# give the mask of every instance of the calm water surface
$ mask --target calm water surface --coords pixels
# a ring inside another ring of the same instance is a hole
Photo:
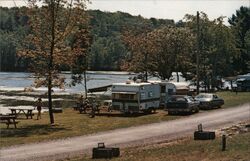
[[[31,73],[25,73],[5,72],[0,72],[0,90],[14,90],[12,91],[18,90],[22,90],[26,87],[30,87],[33,83],[34,80]],[[88,89],[103,86],[109,85],[113,83],[124,82],[130,77],[134,75],[126,72],[88,72],[87,75],[87,85]],[[70,87],[68,86],[67,85],[64,91],[63,90],[55,89],[55,90],[63,92],[76,93],[83,92],[84,88],[83,84],[79,84],[75,86]],[[72,76],[69,74],[62,74],[66,77],[66,82],[70,82],[71,81],[70,77]],[[40,88],[37,90],[46,91],[46,88]]]
[[[89,89],[102,86],[111,85],[112,83],[116,83],[125,82],[130,77],[136,76],[134,75],[136,74],[131,74],[127,72],[112,72],[108,71],[108,72],[103,71],[99,72],[93,72],[89,71],[88,73],[87,71],[87,88]],[[0,72],[0,90],[17,91],[15,90],[23,91],[25,87],[31,87],[33,83],[34,79],[31,73],[27,73],[7,72]],[[84,90],[84,85],[82,84],[78,84],[75,86],[67,86],[66,85],[65,90],[58,89],[54,89],[54,91],[60,92],[77,93],[82,93]],[[71,75],[69,74],[63,74],[66,79],[66,81],[68,84],[71,80]],[[41,88],[36,89],[36,90],[40,91],[44,91],[48,90],[45,87]],[[173,73],[173,79],[175,82],[176,78],[176,77],[175,73]],[[184,78],[180,77],[180,82],[185,81]],[[152,77],[154,78],[149,78],[152,80],[157,80],[157,78]]]

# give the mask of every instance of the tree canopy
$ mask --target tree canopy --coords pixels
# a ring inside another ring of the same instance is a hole
[[[37,87],[42,86],[48,87],[48,104],[51,124],[54,123],[52,108],[52,87],[58,87],[63,88],[64,83],[64,78],[60,74],[62,66],[73,66],[78,59],[86,55],[89,45],[87,37],[86,28],[88,17],[85,12],[85,0],[73,0],[69,1],[53,0],[48,1],[44,0],[42,7],[38,8],[37,4],[39,1],[34,0],[29,2],[29,6],[27,9],[28,21],[30,29],[30,32],[22,43],[18,53],[19,57],[32,60],[31,61],[30,67],[35,76],[35,84]],[[73,43],[68,42],[72,38]]]
[[[240,51],[237,56],[234,57],[233,62],[234,68],[236,73],[239,74],[243,74],[250,71],[250,52],[249,48],[250,44],[249,38],[250,28],[250,9],[249,7],[245,7],[241,6],[239,10],[237,10],[235,14],[233,14],[231,18],[230,17],[228,21],[232,25],[230,26],[235,37],[236,42],[236,46],[239,51]]]
[[[224,17],[219,17],[213,20],[209,20],[207,15],[201,11],[199,21],[199,32],[197,29],[197,16],[187,14],[184,19],[176,23],[172,20],[151,18],[147,20],[141,16],[133,16],[127,13],[119,12],[112,13],[93,10],[83,12],[89,19],[87,26],[81,24],[79,29],[67,30],[72,32],[63,34],[64,40],[55,45],[58,61],[53,62],[57,70],[72,70],[76,73],[81,71],[90,70],[128,70],[138,72],[149,73],[164,79],[170,79],[172,72],[181,72],[184,77],[189,80],[196,80],[197,76],[196,69],[197,65],[196,58],[198,50],[197,45],[199,43],[199,52],[198,56],[200,60],[199,72],[201,80],[208,88],[218,86],[218,79],[229,76],[234,76],[240,74],[244,74],[250,71],[250,29],[249,7],[241,7],[229,20],[230,26],[223,25]],[[28,69],[28,64],[40,60],[46,60],[46,54],[42,57],[36,60],[31,57],[25,59],[22,57],[17,57],[16,50],[22,44],[26,44],[26,49],[34,50],[34,53],[46,53],[45,51],[49,51],[48,44],[45,40],[52,37],[47,37],[51,28],[50,26],[39,28],[39,25],[45,24],[49,22],[45,21],[46,15],[36,15],[29,18],[27,11],[30,9],[26,7],[20,8],[11,8],[11,9],[0,7],[1,13],[0,25],[1,71],[24,71]],[[65,21],[68,16],[64,16],[57,21],[61,25],[56,25],[57,33],[63,33],[61,29],[71,21],[76,20]],[[29,44],[24,41],[27,35],[36,35],[35,28],[45,32],[30,39],[31,43]],[[81,43],[73,33],[78,33],[89,35],[79,38],[83,40],[80,46],[76,42]],[[72,52],[84,54],[85,56],[75,56],[75,61],[70,56]],[[43,16],[38,22],[38,24],[29,24],[32,19],[37,18]],[[44,7],[40,8],[38,7],[32,9],[42,12],[49,8]],[[67,15],[67,9],[61,11],[60,14]],[[70,66],[73,64],[80,64],[84,65],[79,67]],[[45,64],[39,64],[36,68],[40,67],[42,69]],[[64,64],[65,60],[72,63],[67,65]],[[56,80],[53,84],[60,83]],[[89,40],[92,43],[84,43]],[[84,50],[78,48],[82,46]],[[37,44],[41,44],[38,48]]]

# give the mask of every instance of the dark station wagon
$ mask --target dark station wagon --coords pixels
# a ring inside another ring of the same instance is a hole
[[[198,108],[199,102],[199,101],[194,100],[191,96],[179,95],[174,95],[168,100],[167,105],[168,114],[172,114],[181,112],[190,113],[199,112],[199,106]]]

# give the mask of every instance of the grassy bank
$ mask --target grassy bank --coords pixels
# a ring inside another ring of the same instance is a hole
[[[186,116],[169,116],[166,111],[159,110],[154,114],[144,115],[140,114],[132,116],[125,116],[119,113],[114,113],[110,114],[105,112],[94,118],[89,118],[89,116],[85,114],[81,114],[77,111],[73,111],[71,107],[72,99],[70,104],[65,100],[70,100],[69,96],[65,96],[63,104],[64,112],[60,114],[54,114],[56,126],[50,126],[49,122],[48,113],[44,113],[41,120],[31,119],[27,120],[25,119],[21,119],[18,125],[17,129],[12,128],[6,129],[6,124],[0,124],[0,147],[8,146],[12,145],[29,143],[34,142],[38,142],[52,139],[56,139],[68,137],[77,136],[109,130],[128,127],[135,126],[157,122],[166,121],[184,117]],[[236,94],[232,92],[220,92],[217,94],[225,99],[225,105],[222,107],[229,107],[242,104],[248,102],[250,97],[250,92],[246,93],[240,93]],[[10,105],[22,104],[21,101],[16,101],[12,104],[10,100],[6,101]],[[23,102],[23,104],[30,104],[27,102]],[[31,104],[34,102],[30,102]]]
[[[112,161],[169,161],[189,161],[210,160],[231,161],[235,160],[240,161],[245,161],[249,160],[250,156],[249,150],[250,144],[250,132],[244,134],[240,134],[227,139],[227,151],[221,151],[221,137],[217,137],[216,140],[202,141],[195,141],[191,138],[173,143],[163,143],[144,147],[128,148],[121,151],[121,157],[112,159]],[[89,157],[85,157],[83,158],[78,158],[70,159],[70,161],[87,161],[94,160]],[[102,159],[98,159],[98,161],[102,161]]]
[[[119,128],[123,128],[127,127],[134,126],[156,122],[171,120],[181,117],[182,116],[168,116],[166,112],[161,110],[154,114],[145,115],[141,114],[136,115],[132,116],[126,116],[119,113],[114,113],[110,114],[102,112],[103,113],[93,118],[89,118],[89,114],[81,114],[80,115],[78,111],[74,111],[70,108],[66,108],[63,113],[54,114],[55,118],[56,126],[50,126],[49,121],[48,114],[44,113],[41,120],[36,120],[35,118],[26,120],[26,119],[20,120],[19,124],[17,129],[12,128],[7,130],[5,124],[0,124],[1,131],[0,138],[1,136],[0,143],[1,147],[6,146],[17,144],[21,144],[33,142],[43,141],[45,140],[62,138],[66,137],[83,135],[97,132]]]
[[[228,92],[217,92],[218,96],[222,97],[224,99],[225,103],[223,106],[224,108],[240,105],[245,103],[250,102],[250,92],[238,92],[237,94],[234,92],[226,91]]]

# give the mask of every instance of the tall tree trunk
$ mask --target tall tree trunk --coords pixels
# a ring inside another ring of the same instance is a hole
[[[199,13],[197,10],[197,46],[196,61],[196,91],[198,95],[199,93],[199,85],[200,87],[199,81],[200,77],[199,79],[200,75],[199,77],[199,62],[200,46],[200,30]]]
[[[52,83],[51,72],[50,72],[49,76],[48,80],[49,78],[48,83],[48,106],[49,110],[50,122],[52,124],[54,124],[54,120],[52,108]]]
[[[85,98],[87,98],[87,91],[88,93],[87,88],[87,83],[86,70],[83,72],[84,76],[84,82],[85,94]]]
[[[49,74],[48,83],[48,101],[50,121],[51,124],[54,124],[54,118],[52,108],[52,78],[53,62],[53,57],[55,41],[55,20],[54,9],[55,5],[53,0],[51,2],[51,16],[52,20],[51,27],[51,36],[52,36],[50,52],[49,68],[48,70]]]
[[[176,72],[177,80],[178,83],[179,81],[179,76],[178,72]]]
[[[0,73],[2,70],[2,50],[0,53]]]
[[[146,66],[145,79],[146,82],[148,82],[148,53],[146,53],[145,56],[145,61],[146,65],[145,63]]]

